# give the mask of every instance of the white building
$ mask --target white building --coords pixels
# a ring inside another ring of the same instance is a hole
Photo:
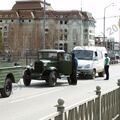
[[[16,52],[16,54],[22,54],[28,49],[33,51],[35,50],[42,49],[43,45],[43,42],[45,43],[45,48],[49,48],[64,49],[68,52],[72,50],[74,46],[79,45],[95,45],[95,39],[94,41],[95,31],[95,21],[91,13],[83,11],[74,10],[64,11],[56,11],[52,9],[51,4],[47,3],[46,2],[47,9],[44,13],[44,6],[42,1],[38,0],[31,0],[29,1],[17,1],[13,7],[12,10],[8,11],[0,11],[0,30],[1,30],[3,34],[2,39],[3,37],[4,48],[5,50],[9,50],[13,52]],[[44,31],[45,33],[45,40],[43,41],[44,35]],[[45,23],[45,31],[44,28],[44,21]]]

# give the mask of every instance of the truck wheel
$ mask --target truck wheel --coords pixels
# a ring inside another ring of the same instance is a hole
[[[5,88],[1,89],[1,96],[4,97],[9,97],[11,95],[12,89],[12,82],[10,78],[7,78],[5,81],[4,87]]]
[[[48,82],[48,83],[50,87],[54,87],[56,85],[57,77],[56,73],[57,72],[53,71],[49,73]]]
[[[103,71],[99,73],[98,74],[99,77],[104,77],[104,71]]]
[[[25,71],[23,77],[23,82],[25,86],[29,86],[31,82],[31,79],[30,74],[27,73],[27,71]]]
[[[72,85],[72,82],[71,77],[67,77],[67,78],[69,85]]]

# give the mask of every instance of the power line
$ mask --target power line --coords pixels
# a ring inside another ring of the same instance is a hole
[[[118,16],[114,16],[104,17],[107,19],[113,18],[120,17],[119,14]],[[99,18],[95,18],[95,20],[100,20],[105,18],[103,17]]]

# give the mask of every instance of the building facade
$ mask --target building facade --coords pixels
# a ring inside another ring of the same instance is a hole
[[[26,51],[36,51],[40,49],[43,49],[43,45],[45,44],[45,48],[50,48],[63,49],[68,52],[72,50],[74,46],[79,45],[95,45],[94,37],[95,35],[95,21],[91,13],[80,11],[75,10],[75,11],[54,11],[49,3],[45,3],[45,7],[46,9],[44,12],[44,2],[43,2],[39,0],[32,0],[30,1],[17,1],[10,11],[0,11],[0,31],[2,31],[2,41],[3,47],[5,52],[10,53],[13,55],[17,55],[24,56],[26,53]]]

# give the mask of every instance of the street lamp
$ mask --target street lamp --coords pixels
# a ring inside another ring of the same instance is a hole
[[[44,50],[45,48],[45,25],[46,13],[46,0],[44,0],[44,10],[43,23],[43,46],[42,46]]]
[[[110,4],[104,8],[104,12],[103,25],[103,42],[105,47],[107,48],[107,44],[105,45],[106,32],[105,34],[106,30],[105,18],[106,16],[106,9],[109,7],[114,5],[114,3],[112,3]]]

